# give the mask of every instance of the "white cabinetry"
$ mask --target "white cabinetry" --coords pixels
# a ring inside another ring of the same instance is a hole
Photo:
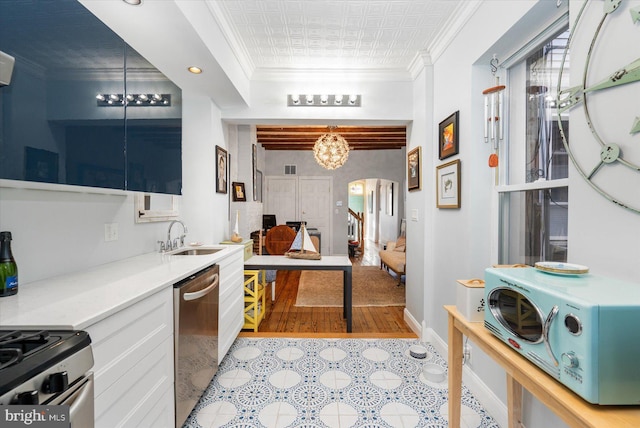
[[[233,252],[227,257],[219,261],[219,267],[220,283],[219,290],[220,294],[219,305],[219,321],[218,362],[221,363],[224,357],[233,343],[243,326],[244,321],[243,317],[244,303],[244,254],[239,247],[238,250]]]
[[[95,428],[134,427],[173,427],[175,423],[174,411],[173,324],[173,287],[167,287],[153,295],[90,326],[86,329],[90,334],[94,356],[95,390]]]

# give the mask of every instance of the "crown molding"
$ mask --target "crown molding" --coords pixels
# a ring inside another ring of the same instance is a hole
[[[401,82],[414,80],[411,75],[406,69],[377,69],[373,68],[363,69],[332,69],[310,68],[259,68],[254,71],[252,79],[258,81],[287,81],[306,82],[311,80],[316,81],[331,82],[335,81],[339,82],[343,82],[347,80],[358,81],[371,81],[375,82],[382,81],[397,81]]]
[[[443,26],[443,30],[435,37],[433,42],[428,46],[427,50],[431,57],[432,63],[435,63],[440,56],[447,48],[460,31],[477,10],[483,2],[484,0],[465,1],[460,2],[455,10]]]
[[[413,80],[415,80],[419,74],[425,67],[434,65],[430,54],[426,50],[422,50],[417,52],[410,64],[408,68],[410,74]]]
[[[256,67],[244,44],[239,42],[239,36],[235,30],[235,26],[229,25],[229,20],[228,20],[223,10],[221,9],[216,1],[208,0],[205,3],[213,18],[220,28],[221,32],[230,46],[235,57],[244,73],[246,78],[250,80],[252,77]]]

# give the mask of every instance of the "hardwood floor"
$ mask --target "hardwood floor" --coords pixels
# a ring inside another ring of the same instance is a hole
[[[276,301],[271,303],[271,290],[269,285],[266,291],[267,299],[267,311],[257,333],[245,330],[242,336],[262,336],[266,334],[272,335],[342,337],[346,336],[371,337],[417,337],[403,320],[404,307],[395,306],[383,307],[353,307],[352,334],[346,334],[346,323],[342,316],[343,307],[299,307],[295,305],[301,271],[278,271],[276,280],[277,286]],[[367,241],[364,252],[351,260],[354,265],[373,266],[379,266],[380,260],[378,256],[379,246],[372,242]]]

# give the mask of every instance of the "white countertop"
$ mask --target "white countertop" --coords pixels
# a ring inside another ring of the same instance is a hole
[[[0,298],[0,327],[63,329],[83,329],[145,298],[234,253],[243,251],[243,246],[225,245],[210,245],[197,248],[215,248],[221,250],[213,254],[205,255],[175,255],[150,253],[102,265],[82,271],[63,275],[19,286],[19,291],[16,295]]]

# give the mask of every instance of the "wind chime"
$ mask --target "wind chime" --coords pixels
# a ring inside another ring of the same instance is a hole
[[[498,60],[495,54],[490,62],[491,71],[495,81],[495,86],[486,89],[482,92],[484,96],[484,113],[485,117],[484,124],[484,142],[492,144],[493,152],[489,157],[488,161],[489,167],[496,168],[496,185],[498,180],[498,160],[499,146],[504,137],[503,112],[503,102],[504,104],[503,92],[506,87],[505,85],[500,85],[499,78],[496,74],[498,67]]]

